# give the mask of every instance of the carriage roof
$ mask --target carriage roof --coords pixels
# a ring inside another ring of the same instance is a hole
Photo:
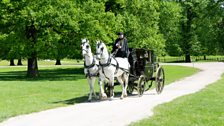
[[[149,62],[153,62],[152,63],[154,62],[156,57],[155,58],[154,51],[152,50],[141,48],[129,48],[130,52],[130,57],[134,60],[145,60]]]

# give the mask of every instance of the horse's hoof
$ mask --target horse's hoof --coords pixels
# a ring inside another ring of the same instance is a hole
[[[120,97],[121,101],[123,98],[124,97]]]
[[[114,97],[113,96],[109,98],[109,101],[112,101]]]
[[[95,99],[99,99],[99,96],[95,96]]]
[[[92,102],[92,100],[88,100],[88,102]]]
[[[106,99],[107,97],[107,95],[105,94],[103,94],[103,99]]]
[[[105,94],[102,95],[101,94],[99,99],[102,100],[107,99],[107,95]]]

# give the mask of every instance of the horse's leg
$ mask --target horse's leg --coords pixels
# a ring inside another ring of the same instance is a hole
[[[90,102],[92,99],[92,93],[93,95],[94,91],[93,87],[94,89],[93,85],[95,81],[95,79],[91,77],[88,77],[88,82],[90,87],[90,91],[88,101]]]
[[[107,97],[106,93],[104,91],[103,87],[103,83],[101,82],[103,82],[101,78],[99,76],[98,80],[98,84],[100,88],[100,99],[106,99]]]
[[[124,79],[125,88],[124,89],[124,97],[127,97],[127,90],[129,79],[129,73],[124,73],[123,77]]]
[[[96,78],[97,77],[92,77],[92,89],[95,99],[98,99],[98,95],[97,97],[96,93],[94,89],[94,86]]]
[[[117,79],[118,81],[121,85],[122,86],[122,93],[120,99],[123,99],[124,98],[124,94],[126,93],[124,91],[125,90],[124,81],[122,80],[121,76],[120,77],[117,77]],[[122,75],[123,76],[123,75]]]
[[[110,98],[111,100],[114,96],[114,76],[112,76],[112,79],[111,77],[109,81],[110,91]]]

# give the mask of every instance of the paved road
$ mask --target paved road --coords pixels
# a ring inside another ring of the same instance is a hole
[[[127,125],[138,120],[151,116],[153,114],[152,110],[156,105],[168,102],[178,97],[188,94],[196,92],[202,89],[208,85],[216,81],[221,78],[221,76],[224,71],[224,63],[191,63],[187,64],[168,64],[171,65],[176,65],[189,66],[201,69],[202,71],[194,75],[173,83],[165,87],[163,92],[159,95],[156,94],[154,90],[146,93],[142,97],[132,96],[122,100],[116,98],[112,101],[105,101],[89,103],[83,103],[66,107],[63,107],[31,114],[25,115],[20,116],[12,118],[1,123],[0,126],[91,126],[122,126]]]

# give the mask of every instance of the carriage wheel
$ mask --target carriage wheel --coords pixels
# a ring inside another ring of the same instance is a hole
[[[145,77],[142,75],[141,75],[138,81],[138,95],[141,96],[142,96],[145,90],[145,86],[146,82],[145,81]]]
[[[156,77],[155,81],[156,83],[156,90],[159,95],[162,91],[164,87],[164,83],[165,79],[164,69],[161,67],[159,67],[156,73]]]
[[[147,91],[152,87],[153,81],[151,81],[150,84],[149,84],[147,89],[144,90]],[[149,83],[149,82],[148,81],[148,83]]]

